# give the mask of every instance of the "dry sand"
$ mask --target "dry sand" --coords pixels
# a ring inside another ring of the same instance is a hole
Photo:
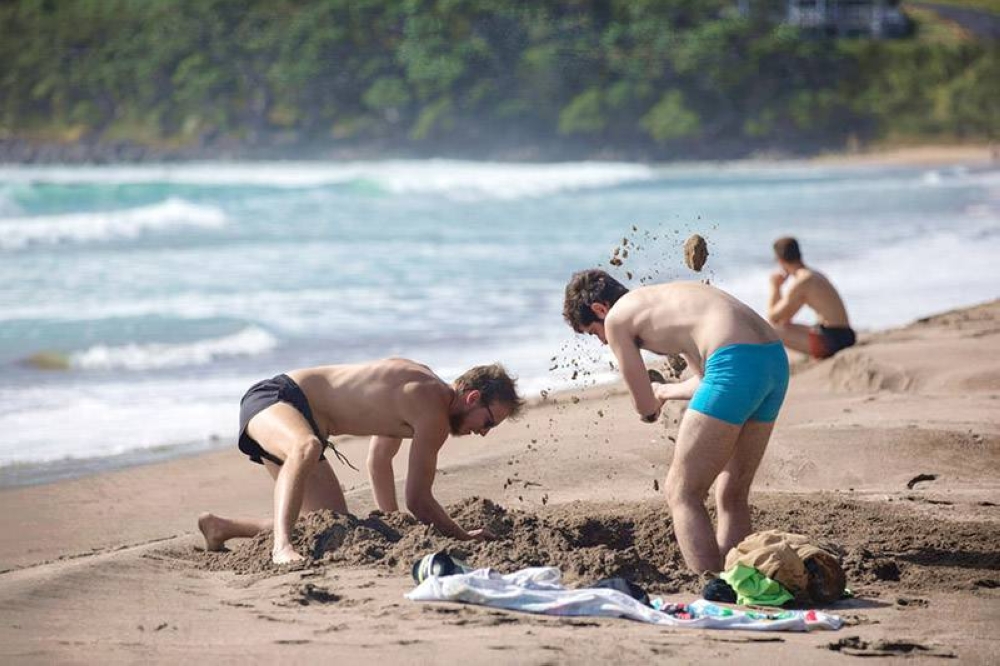
[[[435,491],[468,528],[487,524],[503,537],[497,543],[469,545],[448,541],[404,515],[368,516],[373,506],[364,476],[337,465],[356,518],[315,513],[300,521],[297,543],[319,556],[304,569],[274,569],[268,562],[268,535],[233,543],[229,553],[202,552],[194,518],[205,509],[229,515],[267,515],[272,481],[233,449],[46,486],[0,490],[0,663],[174,663],[181,661],[356,663],[374,658],[402,663],[638,663],[668,656],[682,663],[739,660],[744,663],[837,663],[872,654],[917,661],[955,657],[962,663],[1000,663],[1000,352],[1000,301],[922,320],[902,329],[864,336],[859,345],[823,362],[797,363],[791,390],[752,495],[758,527],[795,530],[840,543],[854,599],[828,607],[849,621],[841,631],[788,634],[663,629],[623,620],[543,617],[458,605],[406,601],[411,560],[436,548],[453,548],[477,564],[507,569],[533,564],[558,564],[573,586],[615,573],[634,577],[655,595],[677,602],[695,598],[698,582],[682,567],[661,491],[682,406],[672,404],[657,425],[639,423],[621,386],[600,387],[548,399],[531,407],[521,421],[503,425],[487,438],[465,437],[445,444]],[[364,458],[365,441],[347,439],[342,447],[355,462]],[[406,455],[402,452],[396,476],[402,484]]]
[[[859,150],[825,154],[811,159],[813,163],[854,165],[863,164],[936,167],[962,164],[969,166],[978,166],[995,165],[1000,159],[1000,146],[993,144],[943,144],[936,145],[896,146],[873,147]]]

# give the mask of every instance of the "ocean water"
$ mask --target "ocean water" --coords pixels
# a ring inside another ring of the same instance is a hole
[[[572,271],[600,265],[632,284],[675,279],[708,279],[763,311],[773,238],[791,233],[800,239],[806,261],[828,274],[842,291],[857,329],[901,325],[926,314],[1000,297],[1000,171],[983,168],[828,167],[795,163],[663,166],[622,163],[509,164],[429,160],[340,163],[250,163],[36,167],[0,165],[0,486],[33,483],[234,445],[239,397],[256,380],[298,367],[401,355],[427,363],[448,381],[471,365],[501,360],[529,394],[612,379],[605,349],[574,336],[561,319],[562,291]],[[704,272],[696,275],[682,264],[682,242],[695,231],[707,238],[711,254]],[[614,250],[623,247],[631,252],[621,267],[608,266]]]

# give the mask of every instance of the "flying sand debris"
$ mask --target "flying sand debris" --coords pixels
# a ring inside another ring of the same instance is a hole
[[[684,246],[685,262],[692,270],[700,272],[708,257],[707,243],[703,237],[696,233],[687,239]]]

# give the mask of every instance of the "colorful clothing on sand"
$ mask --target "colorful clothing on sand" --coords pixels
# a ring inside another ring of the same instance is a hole
[[[768,530],[751,534],[729,551],[725,560],[725,568],[727,572],[740,565],[757,570],[766,577],[779,583],[801,603],[829,603],[842,597],[846,586],[846,577],[838,560],[829,550],[817,546],[812,539],[802,535],[774,530]]]
[[[765,575],[756,569],[742,564],[738,564],[719,575],[736,593],[738,605],[747,605],[781,606],[794,599],[793,595],[786,590],[781,584]]]
[[[566,589],[560,584],[561,575],[559,569],[551,567],[532,567],[504,575],[492,569],[480,569],[464,574],[428,577],[405,597],[414,601],[451,601],[532,613],[561,616],[620,617],[664,626],[706,629],[710,628],[773,631],[807,631],[813,629],[840,629],[843,620],[838,616],[811,610],[794,610],[775,612],[765,612],[728,608],[700,599],[688,604],[669,604],[655,598],[649,606],[618,590],[603,588]]]

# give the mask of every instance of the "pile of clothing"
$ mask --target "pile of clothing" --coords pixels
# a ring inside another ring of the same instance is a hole
[[[727,553],[724,572],[706,586],[702,596],[706,599],[748,605],[782,606],[791,602],[802,605],[831,603],[843,597],[846,591],[846,577],[832,546],[821,547],[805,536],[776,530],[769,530],[750,535]]]

